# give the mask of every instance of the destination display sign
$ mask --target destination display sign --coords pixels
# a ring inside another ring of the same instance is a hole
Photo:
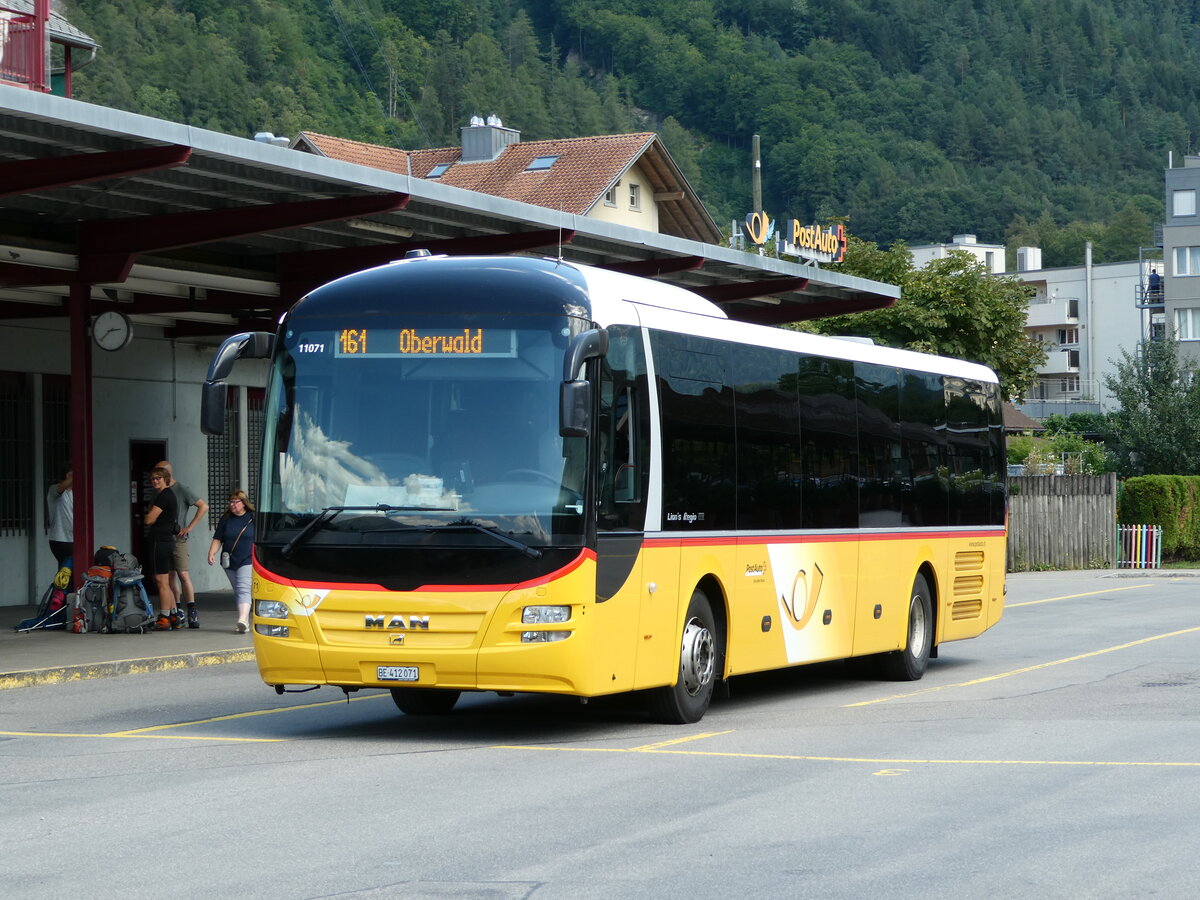
[[[481,358],[514,357],[517,351],[516,332],[511,329],[466,328],[462,329],[424,329],[410,328],[390,329],[346,328],[339,331],[333,355],[338,358],[361,357],[386,358],[476,357]]]

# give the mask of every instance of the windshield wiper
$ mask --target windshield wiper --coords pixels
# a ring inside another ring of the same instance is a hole
[[[369,506],[333,506],[325,508],[309,522],[282,548],[281,553],[284,557],[290,559],[297,547],[306,542],[311,535],[325,526],[344,511],[366,511],[383,513],[432,510],[437,511],[453,511],[446,508],[395,506],[383,503]]]
[[[510,536],[496,528],[472,522],[457,522],[438,526],[430,526],[429,530],[442,532],[467,531],[476,531],[490,536],[534,559],[540,558],[543,554],[541,550]]]

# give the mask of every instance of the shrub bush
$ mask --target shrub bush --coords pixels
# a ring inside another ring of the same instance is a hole
[[[1130,478],[1124,482],[1119,498],[1117,519],[1120,524],[1142,524],[1159,525],[1163,527],[1162,546],[1164,558],[1183,559],[1200,559],[1200,476],[1149,475]]]

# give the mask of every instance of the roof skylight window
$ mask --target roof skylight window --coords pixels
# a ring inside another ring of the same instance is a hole
[[[440,178],[451,166],[451,163],[441,163],[434,166],[427,175],[426,177],[430,179]]]
[[[543,156],[533,159],[528,165],[525,171],[542,171],[547,170],[560,158],[556,155],[554,156]]]

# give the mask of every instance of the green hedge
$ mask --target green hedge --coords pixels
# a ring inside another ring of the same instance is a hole
[[[1117,521],[1122,524],[1146,524],[1161,525],[1163,529],[1162,547],[1164,558],[1200,559],[1200,476],[1152,475],[1129,478],[1124,482],[1119,498]]]

